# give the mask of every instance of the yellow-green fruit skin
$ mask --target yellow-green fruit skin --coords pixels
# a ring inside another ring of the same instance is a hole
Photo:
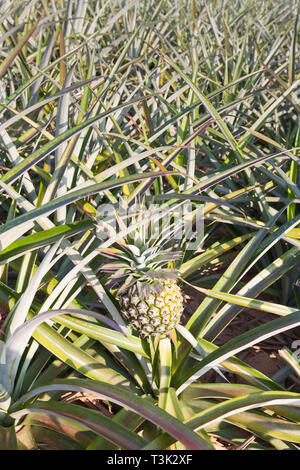
[[[121,312],[124,317],[132,328],[139,331],[140,335],[144,339],[151,335],[159,335],[163,337],[179,323],[183,310],[183,297],[180,288],[174,279],[168,279],[161,282],[161,289],[159,295],[153,291],[142,298],[137,294],[137,290],[134,286],[128,289],[125,294],[119,295],[119,300],[121,307]]]

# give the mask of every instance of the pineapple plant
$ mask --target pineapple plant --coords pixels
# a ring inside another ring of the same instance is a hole
[[[112,289],[116,288],[116,297],[120,305],[120,312],[131,328],[138,331],[142,339],[147,339],[150,335],[162,338],[166,337],[170,331],[174,329],[179,322],[183,311],[183,297],[178,281],[178,272],[174,269],[175,263],[182,256],[181,252],[174,249],[174,244],[166,250],[162,248],[171,239],[165,239],[161,233],[147,240],[145,236],[145,225],[135,230],[133,235],[128,235],[126,239],[118,242],[115,247],[101,250],[107,257],[114,258],[114,262],[102,266],[103,270],[110,273],[108,286]]]

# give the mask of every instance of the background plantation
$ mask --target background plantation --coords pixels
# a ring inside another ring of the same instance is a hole
[[[203,449],[300,450],[300,369],[299,360],[300,336],[300,158],[300,82],[298,1],[277,0],[179,0],[175,1],[71,0],[0,1],[0,341],[0,449],[174,449]],[[180,322],[167,337],[144,338],[131,328],[122,315],[116,292],[104,268],[121,242],[125,251],[141,258],[134,236],[147,219],[133,217],[127,227],[119,214],[120,199],[129,207],[146,199],[159,205],[162,216],[169,220],[172,234],[179,230],[179,213],[186,202],[191,209],[187,219],[193,229],[200,213],[204,228],[194,237],[192,250],[188,231],[172,246],[172,267],[177,270],[185,308]],[[276,371],[251,363],[243,353],[262,347],[276,359]],[[115,209],[110,218],[99,216],[106,205]],[[112,230],[117,220],[119,231]]]

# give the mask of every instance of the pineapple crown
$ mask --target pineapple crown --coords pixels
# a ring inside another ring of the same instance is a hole
[[[100,252],[107,257],[113,260],[111,263],[102,265],[103,272],[111,273],[110,278],[109,287],[112,288],[119,285],[118,293],[122,293],[135,284],[141,296],[141,290],[144,290],[145,295],[152,290],[158,293],[161,289],[162,281],[169,279],[178,279],[178,273],[176,269],[168,267],[182,257],[181,252],[173,252],[169,250],[160,250],[158,246],[150,246],[147,244],[141,247],[134,244],[127,244],[117,243],[118,247],[104,249]]]
[[[163,281],[178,278],[178,273],[175,267],[176,261],[182,258],[182,251],[176,251],[172,232],[165,230],[159,224],[159,229],[148,237],[150,220],[145,214],[139,214],[138,219],[140,223],[131,231],[127,234],[126,238],[116,240],[112,247],[99,249],[100,253],[113,261],[102,265],[101,270],[110,274],[107,287],[112,289],[117,288],[118,294],[124,293],[128,289],[133,286],[137,289],[139,295],[143,297],[148,295],[152,291],[158,293],[162,290]],[[125,228],[121,225],[121,229]]]

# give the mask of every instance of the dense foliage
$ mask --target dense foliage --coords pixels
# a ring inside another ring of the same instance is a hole
[[[7,0],[0,3],[1,50],[0,75],[0,302],[2,315],[0,353],[0,448],[7,449],[215,449],[219,441],[234,449],[298,449],[300,441],[300,367],[297,353],[298,341],[272,352],[281,358],[281,368],[271,376],[241,360],[239,353],[283,333],[300,331],[300,250],[299,119],[300,99],[299,26],[296,1],[274,0],[175,0],[146,1],[100,0]],[[197,305],[191,315],[188,308],[174,331],[165,337],[141,338],[121,314],[116,291],[103,267],[120,242],[128,249],[127,235],[132,235],[147,219],[125,223],[121,211],[146,198],[156,204],[162,228],[168,219],[172,233],[177,233],[175,250],[183,254],[173,262],[183,294],[187,288]],[[267,311],[270,319],[255,327],[249,322],[237,336],[222,337],[249,307],[259,319]],[[184,207],[189,207],[184,219],[190,229],[180,232],[180,213]],[[88,408],[80,397],[92,397],[96,405]],[[211,371],[215,380],[207,379]]]

